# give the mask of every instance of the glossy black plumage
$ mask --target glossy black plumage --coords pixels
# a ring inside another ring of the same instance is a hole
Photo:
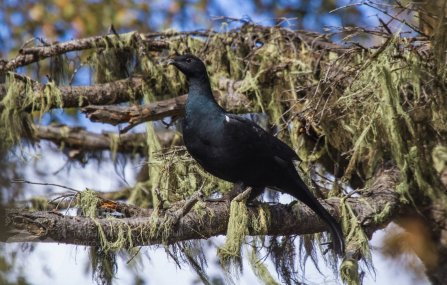
[[[183,124],[183,136],[185,144],[189,152],[201,165],[208,172],[222,179],[252,187],[257,190],[270,187],[281,192],[288,193],[306,204],[328,224],[333,237],[333,248],[341,255],[344,251],[344,241],[340,225],[324,208],[313,195],[299,176],[292,161],[299,159],[296,154],[288,145],[265,131],[253,122],[233,114],[228,113],[218,105],[213,96],[205,65],[200,59],[192,55],[187,54],[170,59],[169,63],[175,66],[188,77],[189,85],[189,93],[186,105],[186,112]]]

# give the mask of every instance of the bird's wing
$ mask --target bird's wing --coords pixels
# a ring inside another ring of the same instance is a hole
[[[299,159],[295,151],[286,144],[274,136],[268,133],[254,122],[234,114],[228,114],[227,112],[225,119],[225,125],[230,134],[238,139],[243,141],[260,151],[264,152],[285,161],[297,160]]]

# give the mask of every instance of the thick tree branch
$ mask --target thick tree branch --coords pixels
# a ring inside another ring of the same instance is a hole
[[[90,86],[64,86],[58,87],[60,93],[62,105],[65,108],[76,108],[91,105],[107,105],[116,104],[142,98],[141,88],[144,83],[144,79],[141,77],[131,77],[126,79],[125,79],[103,84],[98,84]],[[34,97],[38,98],[46,86],[37,82],[33,82]],[[0,99],[4,97],[7,91],[6,87],[3,83],[0,87]],[[51,109],[60,107],[58,102],[54,99],[53,102],[48,102]],[[0,110],[3,108],[0,104]]]
[[[63,106],[64,108],[79,107],[90,105],[116,104],[142,98],[141,88],[144,83],[144,79],[141,77],[133,77],[104,84],[99,84],[91,86],[64,86],[60,87]]]
[[[20,54],[15,58],[8,61],[0,60],[0,74],[17,68],[23,66],[42,60],[46,58],[71,52],[95,48],[99,48],[127,46],[131,43],[135,42],[143,44],[145,49],[156,51],[168,48],[170,46],[167,42],[160,40],[147,39],[144,35],[135,32],[125,34],[113,35],[97,36],[73,40],[65,42],[52,44],[45,46],[26,48],[22,48],[19,52]]]
[[[75,108],[89,106],[83,110],[92,120],[110,123],[114,125],[125,122],[139,122],[153,120],[157,120],[169,116],[182,115],[185,102],[186,102],[186,95],[180,96],[174,98],[152,103],[144,106],[134,106],[130,107],[114,106],[94,106],[97,105],[112,105],[142,98],[142,87],[144,83],[144,77],[135,76],[125,79],[103,84],[98,84],[90,86],[62,86],[58,87],[63,108]],[[250,107],[250,101],[243,94],[236,92],[237,88],[241,85],[241,81],[236,81],[225,78],[221,78],[218,83],[218,87],[219,91],[215,92],[216,98],[219,98],[224,105],[232,110]],[[34,98],[40,97],[46,85],[33,81]],[[7,91],[5,84],[0,84],[0,100],[6,95]],[[54,98],[54,102],[47,102],[50,108],[60,108],[59,104]],[[25,80],[23,76],[17,75],[19,79]],[[0,112],[3,108],[0,102]]]
[[[196,32],[172,33],[174,32],[141,34],[137,32],[132,32],[124,34],[112,34],[101,36],[97,36],[74,40],[58,43],[58,42],[47,45],[20,49],[18,56],[10,60],[0,60],[0,74],[14,70],[19,67],[28,65],[50,57],[64,54],[70,52],[97,48],[118,47],[126,47],[135,43],[147,50],[154,51],[158,51],[169,48],[169,42],[153,38],[166,37],[172,37],[184,35],[188,35],[206,37],[212,36],[216,33],[212,31],[203,32],[197,31]],[[245,25],[240,29],[253,29],[258,33],[259,41],[269,37],[277,31],[281,32],[285,36],[292,40],[297,40],[310,46],[314,46],[325,49],[340,49],[340,46],[334,44],[327,40],[327,36],[323,34],[312,33],[305,31],[291,31],[286,29],[278,28],[273,30],[269,27],[265,27],[254,25]],[[238,29],[232,32],[239,33],[242,31]]]
[[[82,110],[87,116],[91,120],[115,125],[123,123],[127,123],[134,125],[147,121],[159,120],[169,116],[183,116],[184,112],[184,107],[186,103],[187,95],[183,95],[174,98],[143,105],[127,106],[98,106],[90,105],[83,108]],[[245,95],[235,91],[241,83],[223,78],[219,80],[219,89],[226,92],[217,91],[213,93],[215,97],[226,110],[233,111],[247,110],[251,107],[251,103]]]
[[[99,219],[93,220],[89,218],[65,216],[54,212],[32,212],[21,209],[7,210],[5,223],[7,230],[6,242],[35,241],[54,242],[81,245],[99,245],[98,225],[100,225],[108,241],[114,241],[121,237],[131,237],[127,242],[126,246],[150,245],[164,243],[173,243],[193,239],[200,239],[225,234],[229,216],[229,207],[228,203],[206,202],[198,212],[192,210],[177,221],[173,215],[182,205],[175,206],[157,217],[155,227],[151,222],[155,218],[150,216],[118,219]],[[383,227],[393,219],[400,209],[399,196],[394,190],[399,180],[399,173],[394,170],[380,172],[370,188],[364,190],[365,195],[359,198],[352,197],[346,199],[365,231],[372,233],[377,229]],[[267,235],[310,234],[326,230],[326,225],[308,208],[299,203],[292,208],[286,205],[275,205],[269,206],[271,224],[268,227]],[[340,220],[340,214],[338,210],[340,200],[332,198],[321,202],[336,218]],[[249,207],[250,220],[254,220],[258,213],[257,207]],[[250,224],[249,229],[249,235],[259,235]],[[152,236],[149,235],[150,229],[157,229]],[[378,220],[376,216],[382,216]]]
[[[82,110],[91,121],[98,122],[108,123],[113,125],[117,125],[123,123],[128,123],[133,125],[148,121],[160,120],[168,116],[182,116],[184,113],[184,107],[187,99],[187,95],[183,95],[178,97],[143,105],[125,106],[98,106],[92,105],[82,108]]]
[[[130,133],[126,134],[110,133],[102,133],[100,134],[87,131],[80,127],[70,127],[63,125],[52,125],[48,126],[36,125],[34,127],[34,135],[36,140],[47,140],[51,141],[57,145],[87,151],[93,151],[114,150],[123,153],[138,153],[143,155],[147,154],[146,148],[147,146],[147,137],[145,133]],[[172,145],[175,134],[173,130],[168,132],[158,132],[156,133],[160,143],[164,146]]]
[[[98,134],[86,131],[82,128],[72,128],[62,125],[54,126],[56,125],[46,126],[37,125],[35,128],[35,137],[40,140],[49,140],[58,145],[63,145],[67,147],[90,151],[110,150],[111,149],[121,152],[132,153],[137,153],[146,154],[146,135],[138,133],[138,134],[133,133],[119,135],[112,133],[106,133]]]

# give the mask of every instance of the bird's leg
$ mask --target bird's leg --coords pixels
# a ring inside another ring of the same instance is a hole
[[[230,202],[238,195],[243,192],[244,188],[245,188],[243,184],[241,183],[235,183],[233,189],[226,193],[223,193],[221,197],[217,198],[206,198],[205,201],[210,202]]]
[[[252,206],[256,206],[260,204],[260,201],[256,199],[263,193],[264,189],[264,187],[252,187],[252,189],[249,197],[247,201],[247,205]]]
[[[252,187],[247,187],[246,189],[235,197],[234,198],[232,201],[239,202],[247,202],[252,190]]]
[[[225,194],[221,194],[223,195],[220,197],[208,197],[203,200],[206,202],[224,202],[228,201],[228,199]]]

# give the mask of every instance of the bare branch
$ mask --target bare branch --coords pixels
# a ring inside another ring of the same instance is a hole
[[[22,179],[14,179],[10,181],[12,182],[10,183],[20,183],[37,185],[52,186],[54,186],[66,189],[73,192],[80,192],[79,190],[69,187],[66,186],[53,183],[41,182],[35,182]]]

